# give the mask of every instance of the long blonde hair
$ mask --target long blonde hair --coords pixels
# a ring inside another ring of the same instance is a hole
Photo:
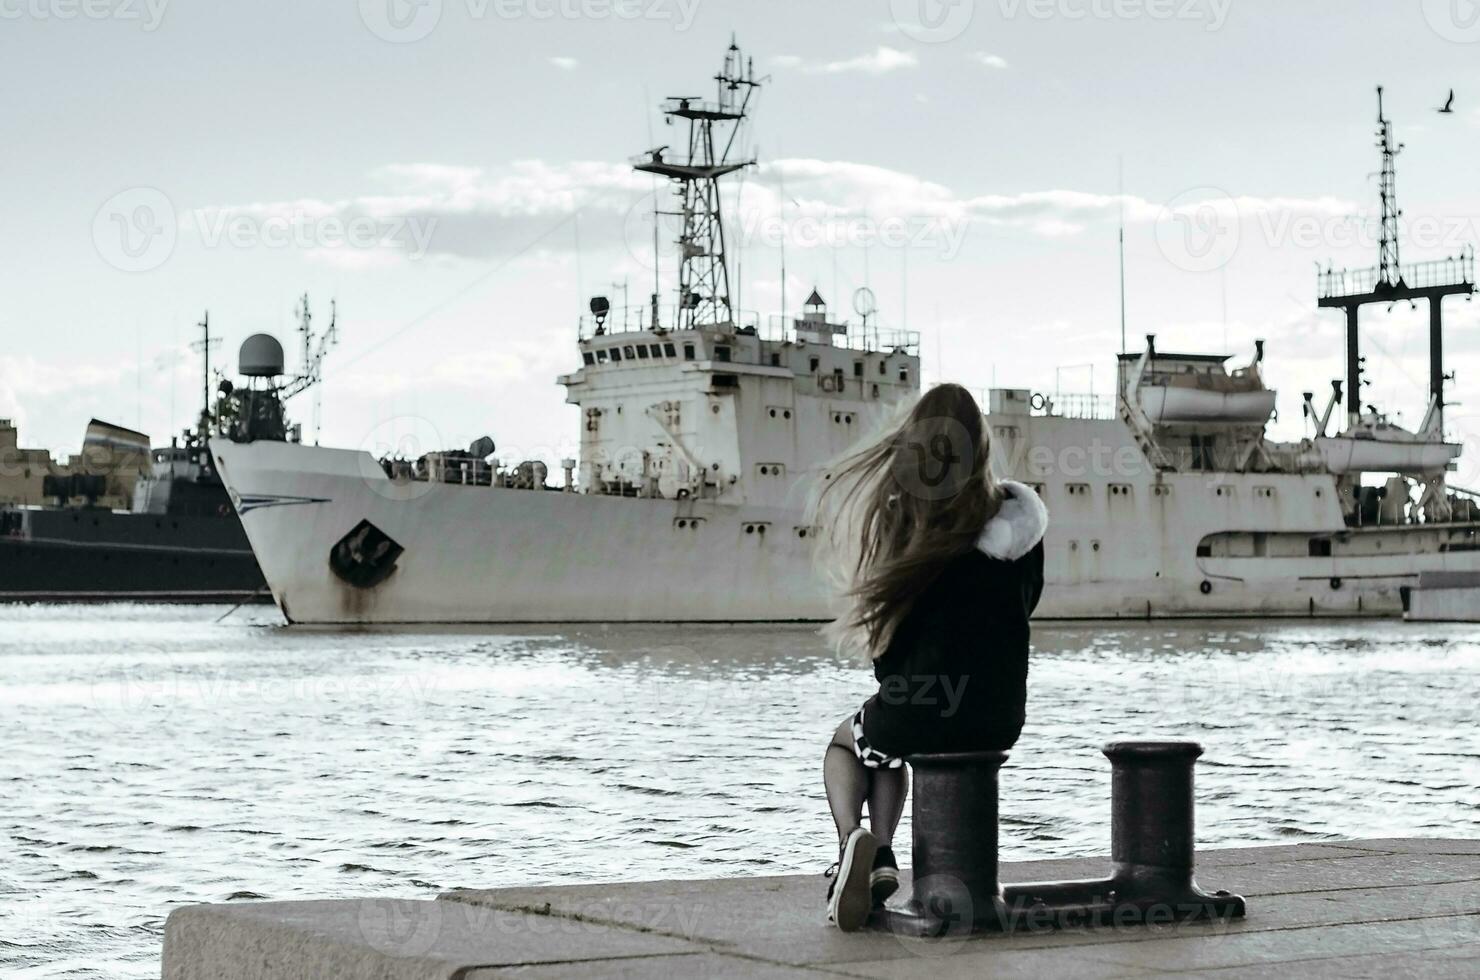
[[[985,524],[1000,508],[1002,494],[990,471],[990,436],[975,398],[960,385],[944,384],[931,389],[906,414],[829,466],[816,486],[811,505],[811,522],[820,532],[815,555],[820,570],[844,597],[844,611],[823,631],[839,648],[859,651],[874,659],[882,654],[916,600],[954,558],[972,549]]]

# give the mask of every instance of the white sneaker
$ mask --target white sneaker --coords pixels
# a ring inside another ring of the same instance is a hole
[[[827,873],[832,880],[828,893],[828,919],[844,931],[858,931],[866,923],[872,907],[870,878],[879,842],[874,835],[861,827],[853,830],[842,846],[838,863]]]

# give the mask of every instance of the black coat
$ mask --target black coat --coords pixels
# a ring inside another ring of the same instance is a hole
[[[992,558],[975,549],[953,560],[930,587],[915,602],[884,653],[873,664],[881,688],[864,706],[864,730],[870,746],[895,757],[914,753],[1006,749],[1014,744],[1024,724],[1030,633],[1029,619],[1043,592],[1044,549],[1040,540],[1023,556],[1011,561]]]

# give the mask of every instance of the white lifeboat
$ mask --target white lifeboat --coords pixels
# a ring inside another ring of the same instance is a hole
[[[1462,446],[1426,438],[1384,421],[1369,419],[1335,437],[1317,437],[1315,444],[1330,471],[1337,474],[1368,472],[1427,473],[1443,470],[1462,453]]]
[[[1187,423],[1228,423],[1264,425],[1274,412],[1276,392],[1268,389],[1233,391],[1170,385],[1150,385],[1140,388],[1139,396],[1142,409],[1154,424]]]

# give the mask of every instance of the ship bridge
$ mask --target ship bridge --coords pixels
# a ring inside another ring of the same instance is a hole
[[[892,406],[919,393],[919,334],[885,328],[872,323],[833,322],[815,291],[800,318],[769,317],[763,327],[757,315],[737,312],[732,322],[678,330],[655,326],[652,306],[622,311],[594,302],[602,312],[582,319],[578,342],[582,366],[558,380],[567,388],[567,402],[582,407],[580,486],[584,492],[676,499],[703,498],[767,505],[793,504],[798,479],[848,448]]]

